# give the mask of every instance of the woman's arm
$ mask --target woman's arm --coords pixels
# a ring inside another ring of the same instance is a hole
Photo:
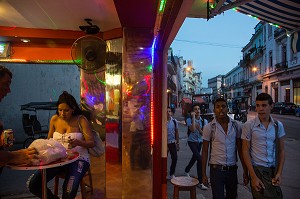
[[[94,147],[95,143],[94,144],[94,139],[91,127],[89,122],[86,117],[82,116],[79,116],[79,123],[80,127],[79,128],[81,131],[84,137],[84,140],[79,140],[75,139],[70,141],[70,144],[73,146],[81,146],[86,148],[90,148]]]
[[[58,115],[54,115],[54,117],[53,115],[50,121],[49,130],[47,138],[49,139],[54,137],[53,136],[53,135],[55,131],[55,126],[54,126],[57,116]]]

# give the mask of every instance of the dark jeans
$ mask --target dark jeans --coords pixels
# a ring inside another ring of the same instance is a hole
[[[210,167],[210,179],[213,197],[213,199],[225,199],[223,198],[230,199],[236,199],[237,195],[237,186],[238,182],[237,175],[237,169],[232,170],[224,171],[218,168],[214,168]],[[226,197],[224,197],[224,187],[225,185],[226,193]]]
[[[255,166],[253,167],[256,175],[263,183],[265,187],[265,189],[261,189],[261,191],[257,191],[253,188],[251,186],[252,194],[254,199],[265,199],[269,198],[276,199],[282,199],[283,197],[282,191],[280,187],[278,186],[273,186],[272,183],[272,179],[275,175],[275,169],[274,167],[268,168],[269,167]]]
[[[168,147],[171,157],[171,161],[172,159],[170,169],[169,173],[171,175],[169,176],[174,175],[177,162],[177,150],[176,143],[170,143],[169,145],[168,143]]]
[[[63,193],[62,198],[65,199],[73,199],[75,198],[77,194],[78,188],[83,177],[87,171],[90,165],[87,161],[78,160],[74,162],[60,167],[51,168],[46,170],[46,181],[47,183],[51,180],[58,174],[62,172],[64,172],[66,177],[65,178],[63,185]],[[30,177],[28,181],[28,185],[29,191],[35,195],[40,198],[42,198],[42,176],[40,171],[38,170]],[[47,199],[59,199],[59,197],[54,195],[48,187],[47,189]]]
[[[202,158],[200,154],[201,149],[202,145],[202,142],[198,143],[199,142],[192,142],[188,141],[188,144],[193,154],[191,159],[189,163],[186,167],[185,170],[186,173],[188,173],[196,161],[197,161],[197,173],[199,182],[202,183],[202,162],[201,164]]]
[[[145,169],[149,168],[151,164],[151,158],[150,153],[151,155],[150,140],[150,134],[145,131],[137,131],[133,133],[132,134],[132,141],[130,151],[130,157],[131,167],[133,170],[136,169],[136,160],[140,168]]]

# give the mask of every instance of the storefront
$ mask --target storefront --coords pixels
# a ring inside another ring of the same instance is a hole
[[[116,10],[116,16],[108,16],[102,23],[110,23],[110,18],[118,17],[121,27],[107,31],[102,32],[97,35],[106,42],[109,47],[108,51],[116,58],[107,62],[105,67],[93,72],[80,71],[80,90],[81,103],[91,115],[94,126],[101,134],[105,134],[106,146],[106,154],[100,166],[96,165],[96,170],[104,174],[101,179],[102,193],[105,198],[166,198],[167,180],[167,150],[166,141],[167,135],[165,126],[166,120],[167,94],[167,52],[180,27],[187,16],[203,18],[210,18],[234,7],[248,3],[248,1],[239,1],[239,5],[233,3],[229,1],[219,1],[219,5],[215,6],[207,17],[208,5],[211,2],[186,0],[182,1],[173,0],[165,1],[140,1],[136,0],[130,1],[114,1],[106,10]],[[36,23],[43,25],[33,26],[31,31],[24,27],[19,28],[9,24],[1,24],[1,34],[12,39],[12,47],[14,53],[2,62],[22,62],[37,65],[42,62],[57,64],[73,60],[70,56],[70,44],[85,33],[78,31],[59,30],[46,13],[41,20]],[[19,37],[30,37],[33,42],[29,45],[22,43],[13,43]],[[22,24],[30,25],[36,24],[28,21],[39,18],[31,15],[23,18]],[[294,99],[299,105],[299,80],[294,87]],[[26,4],[22,5],[19,1],[15,10],[32,6]],[[288,30],[292,30],[295,25],[289,23]],[[44,25],[44,21],[50,21],[49,27]],[[79,6],[79,10],[76,14],[83,12],[83,8]],[[8,13],[3,15],[9,18],[13,16]],[[59,19],[64,19],[68,17],[55,16]],[[40,7],[33,3],[36,10]],[[95,8],[89,7],[91,11]],[[95,7],[102,7],[97,4]]]

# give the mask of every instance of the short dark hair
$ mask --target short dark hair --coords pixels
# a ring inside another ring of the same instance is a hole
[[[195,106],[199,106],[200,109],[200,104],[198,103],[194,103],[192,106],[192,110],[193,110]]]
[[[215,109],[215,104],[218,102],[225,102],[226,104],[226,106],[228,106],[227,101],[223,98],[217,98],[214,102],[214,107]]]
[[[59,96],[59,98],[57,102],[57,107],[61,104],[64,103],[65,103],[71,108],[74,110],[73,115],[80,115],[82,114],[82,110],[79,107],[74,97],[66,91],[62,91],[64,92]],[[57,115],[59,115],[58,110],[57,108],[56,112]]]
[[[271,105],[273,104],[273,100],[271,96],[269,94],[265,93],[260,93],[258,96],[257,94],[256,101],[268,101],[268,104]]]
[[[2,78],[6,75],[4,74],[8,74],[10,77],[11,79],[12,77],[13,76],[11,71],[9,69],[2,65],[0,65],[0,78]]]

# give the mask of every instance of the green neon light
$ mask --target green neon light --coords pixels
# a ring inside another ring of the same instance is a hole
[[[153,65],[150,65],[146,67],[149,72],[152,72],[153,68]]]
[[[218,5],[215,3],[212,4],[210,4],[210,8],[213,9]]]
[[[160,1],[159,12],[163,12],[165,8],[166,0],[162,0]]]
[[[106,85],[106,82],[105,82],[98,77],[96,71],[94,71],[94,74],[97,80],[101,83],[105,85]]]

